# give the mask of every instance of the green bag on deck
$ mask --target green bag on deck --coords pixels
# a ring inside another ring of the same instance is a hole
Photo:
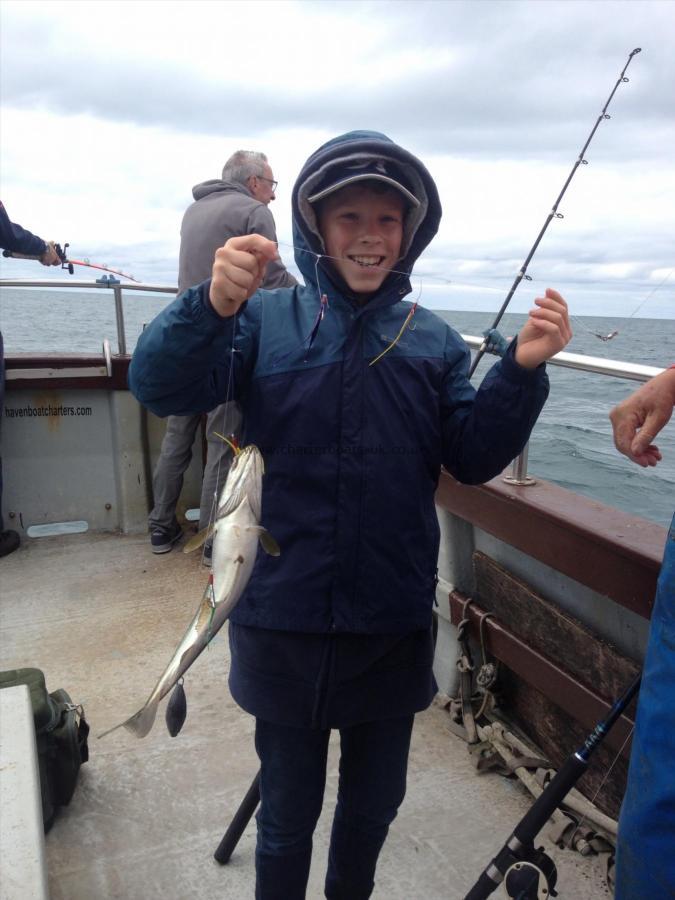
[[[40,669],[27,668],[0,672],[0,689],[26,683],[30,693],[35,729],[40,779],[44,828],[47,832],[53,823],[57,807],[68,804],[74,792],[81,764],[88,760],[88,747],[87,738],[89,730],[82,707],[72,703],[68,693],[62,689],[48,694],[43,673]]]

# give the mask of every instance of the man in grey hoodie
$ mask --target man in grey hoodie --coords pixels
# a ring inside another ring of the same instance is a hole
[[[256,233],[276,242],[275,222],[268,205],[275,199],[276,182],[265,154],[251,151],[237,151],[226,161],[221,179],[208,180],[193,188],[194,201],[185,212],[181,228],[178,287],[179,293],[210,278],[215,251],[231,238]],[[154,506],[149,516],[152,552],[167,553],[183,534],[175,513],[183,482],[183,476],[190,462],[195,435],[201,416],[169,416],[159,459],[153,477]],[[237,432],[242,421],[237,404],[226,403],[211,411],[207,419],[207,456],[200,502],[200,530],[208,526],[214,501],[226,477],[230,461],[230,448],[214,432],[226,435]],[[263,288],[268,290],[296,285],[296,280],[279,260],[268,264]],[[204,559],[210,563],[210,547],[207,543]]]

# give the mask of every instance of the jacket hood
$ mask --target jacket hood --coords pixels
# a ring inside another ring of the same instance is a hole
[[[241,193],[248,197],[253,197],[247,187],[241,184],[217,179],[212,179],[201,183],[193,187],[192,193],[195,200],[199,200],[210,194],[224,192],[236,192]]]
[[[321,146],[305,163],[294,186],[292,195],[293,229],[296,262],[307,283],[316,284],[315,255],[324,252],[314,209],[308,200],[320,187],[331,167],[364,159],[381,160],[393,165],[401,172],[420,204],[417,208],[409,207],[403,225],[402,256],[395,269],[407,274],[389,274],[382,287],[403,282],[409,292],[409,276],[415,262],[437,232],[442,212],[437,189],[429,171],[415,156],[380,132],[359,130],[340,135]],[[325,269],[335,285],[349,296],[350,291],[331,266]]]

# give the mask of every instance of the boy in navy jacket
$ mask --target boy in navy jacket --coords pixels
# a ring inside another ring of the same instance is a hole
[[[259,290],[267,262],[277,257],[275,244],[256,234],[230,239],[216,254],[212,279],[186,292],[144,331],[130,367],[130,386],[140,401],[158,415],[203,412],[234,396],[244,409],[244,443],[256,443],[264,454],[263,523],[282,547],[279,559],[259,554],[251,579],[230,621],[231,690],[236,702],[256,717],[256,749],[261,761],[261,793],[256,860],[258,900],[298,900],[305,896],[314,828],[322,806],[330,728],[341,730],[340,780],[326,878],[326,896],[335,900],[360,900],[371,895],[378,855],[403,797],[413,714],[429,706],[435,691],[431,629],[439,539],[434,500],[441,464],[460,481],[478,484],[497,475],[523,448],[549,391],[543,362],[566,345],[571,336],[566,303],[555,290],[537,299],[525,326],[476,391],[468,380],[469,352],[459,335],[437,316],[404,300],[414,262],[436,233],[442,212],[435,184],[420,160],[379,133],[363,131],[346,134],[324,145],[306,162],[293,190],[294,244],[306,285],[269,292]]]

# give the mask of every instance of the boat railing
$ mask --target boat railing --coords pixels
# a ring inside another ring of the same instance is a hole
[[[662,372],[662,368],[586,355],[563,352],[557,354],[549,360],[547,364],[613,377],[645,382]],[[470,335],[462,334],[464,340],[471,349],[478,350],[485,338]]]
[[[659,374],[664,369],[645,365],[571,353],[562,351],[549,360],[547,364],[607,376],[645,382]],[[527,471],[528,453],[529,445],[526,445],[522,452],[513,462],[511,472],[504,477],[504,481],[511,484],[525,486],[536,484],[535,479],[528,475]],[[463,339],[471,349],[476,350],[482,345],[485,338],[462,334]]]
[[[176,287],[138,283],[128,284],[113,282],[82,281],[30,280],[0,279],[0,287],[11,287],[57,289],[65,290],[78,289],[88,289],[109,290],[113,292],[116,319],[118,355],[126,355],[127,347],[124,317],[124,304],[123,291],[131,291],[149,293],[163,293],[174,296],[178,293]]]
[[[0,279],[0,287],[30,287],[68,289],[95,289],[112,291],[115,305],[117,333],[118,354],[124,356],[127,352],[127,345],[124,318],[124,292],[163,293],[174,296],[178,293],[176,287],[138,283],[130,284],[126,283],[87,281],[32,280]],[[621,361],[565,352],[560,352],[550,360],[548,364],[611,377],[626,379],[641,382],[647,381],[661,372],[661,368]],[[534,480],[527,473],[528,446],[514,462],[512,472],[504,478],[510,483],[521,485],[533,484]],[[484,339],[477,336],[462,334],[464,340],[471,349],[476,350],[482,345]]]

